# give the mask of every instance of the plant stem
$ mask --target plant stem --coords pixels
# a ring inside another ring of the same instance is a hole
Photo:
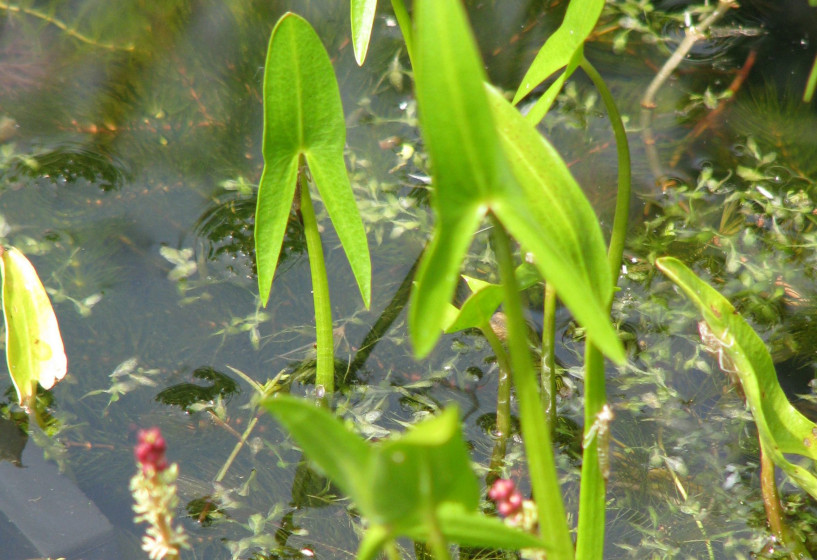
[[[599,437],[592,439],[583,451],[576,550],[576,560],[602,559],[605,524],[605,504],[606,482],[602,475],[598,457]],[[584,432],[585,436],[595,422],[598,414],[606,402],[604,359],[602,354],[588,337],[585,349],[585,359]]]
[[[556,333],[555,318],[557,302],[557,294],[551,283],[546,283],[545,290],[543,320],[541,370],[541,379],[545,412],[548,428],[552,435],[555,428],[557,416],[556,399],[555,338]]]
[[[412,24],[405,5],[404,0],[391,0],[391,4],[405,43],[408,55],[413,67],[414,65],[414,57],[412,33]]]
[[[334,345],[331,307],[325,263],[320,236],[307,182],[304,173],[299,173],[301,200],[300,211],[302,216],[309,260],[312,283],[316,328],[316,393],[321,396],[321,387],[329,399],[334,391]]]
[[[614,283],[619,276],[628,227],[631,193],[631,160],[628,140],[625,128],[613,97],[601,76],[592,64],[584,58],[580,66],[593,82],[603,101],[615,136],[616,143],[618,172],[617,181],[617,195],[613,226],[608,251],[608,261]]]
[[[761,488],[762,497],[769,527],[775,537],[785,546],[791,550],[791,558],[808,559],[812,558],[802,542],[793,535],[785,521],[775,480],[775,466],[773,461],[765,451],[762,440],[760,444]]]
[[[705,36],[706,31],[724,15],[730,9],[737,6],[736,0],[720,0],[715,11],[706,18],[699,25],[687,28],[685,36],[683,40],[662,67],[649,85],[641,101],[641,118],[640,122],[648,163],[656,181],[660,182],[664,175],[662,171],[651,127],[653,112],[656,108],[655,97],[659,90],[677,67],[685,58],[695,43]]]
[[[548,541],[552,547],[547,553],[550,560],[573,559],[573,546],[561,496],[561,489],[556,471],[550,431],[546,427],[545,415],[529,349],[527,330],[515,277],[514,263],[509,239],[502,225],[494,216],[493,241],[503,287],[505,311],[508,322],[508,338],[514,383],[519,404],[520,423],[530,474],[533,495],[537,508],[540,535]]]
[[[510,365],[507,354],[501,340],[494,331],[489,323],[480,328],[491,347],[497,360],[497,364],[499,371],[498,379],[496,425],[495,430],[497,438],[493,450],[489,470],[492,476],[497,476],[505,457],[507,441],[511,430],[510,403],[511,388]]]
[[[598,72],[585,58],[580,65],[592,81],[603,99],[615,135],[618,160],[618,178],[617,197],[614,221],[608,252],[608,265],[615,284],[619,275],[628,225],[631,190],[630,152],[625,129],[611,93]],[[599,464],[598,448],[600,438],[594,438],[584,450],[582,466],[576,556],[578,560],[602,559],[605,525],[605,507],[606,481]],[[588,337],[585,352],[585,396],[584,429],[586,434],[594,424],[599,413],[606,403],[604,357]]]

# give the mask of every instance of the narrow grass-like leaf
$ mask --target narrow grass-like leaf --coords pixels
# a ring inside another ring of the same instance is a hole
[[[294,195],[300,158],[304,156],[351,266],[366,306],[370,303],[371,283],[371,266],[365,231],[353,197],[343,157],[346,132],[340,96],[330,60],[318,36],[305,19],[293,14],[286,14],[277,22],[270,39],[264,77],[264,117],[263,152],[265,164],[260,183],[256,210],[255,241],[259,288],[262,302],[266,304],[280,253]]]
[[[656,266],[676,284],[698,308],[706,325],[706,343],[710,351],[718,355],[721,366],[738,375],[748,405],[755,420],[763,449],[771,456],[775,464],[781,468],[799,485],[817,499],[817,477],[807,470],[788,461],[784,454],[795,454],[817,460],[817,427],[790,404],[778,382],[772,359],[763,341],[731,304],[718,292],[701,279],[680,261],[670,256],[656,259]]]
[[[38,383],[45,389],[49,389],[66,375],[67,361],[57,319],[47,294],[33,266],[18,249],[11,247],[5,249],[1,248],[0,271],[2,275],[2,297],[6,336],[6,356],[9,371],[21,405],[29,406],[36,393]]]
[[[548,39],[538,53],[523,79],[514,97],[513,104],[517,103],[524,97],[558,70],[566,66],[583,48],[583,44],[594,28],[604,5],[604,0],[571,0],[566,11],[562,24]]]
[[[351,26],[353,47],[356,61],[358,65],[362,66],[365,60],[370,41],[373,24],[376,11],[377,0],[351,0]]]
[[[307,401],[283,395],[266,399],[260,403],[285,427],[308,457],[340,488],[355,501],[357,505],[365,515],[370,515],[373,510],[371,487],[368,472],[374,451],[362,438],[350,430],[327,409],[313,405]]]

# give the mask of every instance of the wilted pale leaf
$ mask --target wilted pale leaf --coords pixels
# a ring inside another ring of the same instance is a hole
[[[27,404],[35,396],[37,383],[48,389],[65,376],[67,369],[67,361],[56,317],[50,301],[34,267],[20,251],[14,248],[1,249],[0,270],[2,274],[2,290],[3,310],[6,332],[6,352],[8,367],[21,405]]]

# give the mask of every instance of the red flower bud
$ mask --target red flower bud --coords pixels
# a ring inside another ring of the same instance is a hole
[[[135,456],[145,475],[162,472],[167,468],[168,464],[165,456],[166,448],[166,443],[158,427],[154,427],[146,430],[140,430],[138,434],[138,442],[135,448]]]

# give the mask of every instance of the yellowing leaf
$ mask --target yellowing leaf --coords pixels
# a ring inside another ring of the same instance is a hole
[[[50,301],[34,267],[20,251],[14,248],[1,249],[0,270],[2,274],[2,297],[6,336],[6,354],[9,371],[21,405],[26,405],[32,401],[36,393],[37,382],[47,390],[66,375],[67,362],[57,320]]]

